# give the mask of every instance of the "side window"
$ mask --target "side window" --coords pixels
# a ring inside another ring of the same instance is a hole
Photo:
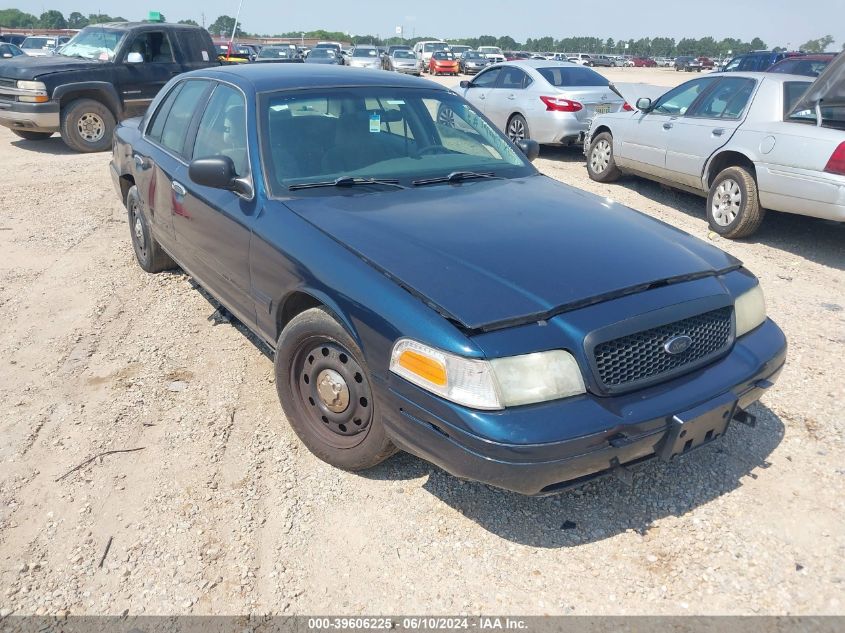
[[[182,46],[183,53],[187,53],[190,62],[198,62],[202,61],[207,62],[216,57],[216,53],[213,49],[211,41],[207,41],[207,37],[203,37],[203,33],[197,30],[189,30],[179,32],[179,41]]]
[[[151,118],[151,121],[147,128],[146,136],[152,140],[160,143],[162,130],[168,114],[178,94],[184,86],[186,82],[181,82],[172,88],[166,97],[161,103]]]
[[[245,100],[241,92],[229,86],[220,84],[214,90],[200,122],[193,153],[194,158],[224,155],[232,159],[237,176],[245,176],[248,170],[246,118]]]
[[[687,115],[695,117],[738,119],[748,103],[756,83],[753,79],[745,78],[730,77],[722,79]]]
[[[198,103],[208,87],[209,82],[200,80],[187,80],[176,96],[163,124],[159,141],[161,145],[178,155],[183,155],[186,135],[197,108]]]
[[[738,70],[740,64],[743,60],[743,58],[735,58],[729,62],[724,71],[734,71]]]
[[[739,71],[748,72],[755,72],[761,69],[763,58],[758,55],[750,55],[743,59],[738,68]]]
[[[513,67],[506,67],[502,74],[502,78],[498,87],[510,89],[522,89],[528,86],[531,82],[530,77],[520,69]]]
[[[707,77],[688,82],[679,86],[660,97],[652,111],[656,113],[677,116],[683,116],[702,92],[714,82],[716,78]]]
[[[174,62],[173,51],[168,36],[165,32],[145,32],[137,34],[130,45],[129,52],[135,52],[141,54],[145,63],[170,63]]]
[[[501,67],[497,67],[480,73],[472,82],[473,86],[488,88],[492,87],[495,84],[498,77],[501,72]]]

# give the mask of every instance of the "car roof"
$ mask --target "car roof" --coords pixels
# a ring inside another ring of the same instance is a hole
[[[178,24],[155,22],[145,22],[112,22],[88,25],[92,28],[101,27],[110,29],[125,30],[134,29],[147,27],[153,29],[159,29],[165,26],[169,28],[182,29],[199,30],[203,27],[186,24]]]
[[[198,70],[180,76],[202,77],[224,81],[251,84],[256,92],[306,88],[323,88],[369,86],[421,88],[437,91],[449,91],[446,87],[427,80],[398,73],[390,73],[379,70],[349,69],[344,67],[296,64],[279,65],[285,68],[279,68],[272,64],[247,64],[238,66],[227,66]]]
[[[782,73],[754,72],[717,72],[704,76],[749,78],[760,81],[765,80],[768,82],[778,82],[782,83],[790,81],[795,81],[812,82],[812,78],[803,75],[799,75]]]
[[[496,66],[511,66],[536,68],[561,67],[584,68],[580,64],[551,60],[536,60],[527,59],[523,60],[517,60],[502,62]]]

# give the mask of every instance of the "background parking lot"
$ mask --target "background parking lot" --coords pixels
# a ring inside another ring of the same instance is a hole
[[[302,447],[286,422],[276,399],[271,354],[181,273],[148,276],[135,265],[126,220],[108,175],[109,154],[72,154],[59,140],[24,142],[0,128],[0,320],[0,605],[6,613],[378,613],[510,612],[523,614],[592,613],[843,613],[845,609],[845,446],[845,225],[773,212],[751,240],[731,242],[708,233],[703,199],[630,177],[608,186],[589,180],[580,147],[544,148],[535,165],[548,176],[635,208],[728,250],[760,277],[771,314],[791,343],[787,365],[776,387],[751,409],[760,418],[756,429],[734,424],[724,438],[675,464],[649,463],[637,471],[633,488],[609,478],[551,498],[531,499],[455,479],[419,459],[401,454],[368,473],[349,474],[322,463]],[[604,69],[613,80],[673,85],[691,77],[668,69]],[[142,449],[107,455],[64,477],[68,471],[99,452]],[[438,82],[454,86],[459,78],[441,77]]]

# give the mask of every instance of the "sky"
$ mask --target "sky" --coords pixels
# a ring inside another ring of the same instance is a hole
[[[632,0],[483,0],[479,2],[463,0],[435,0],[411,2],[404,0],[243,0],[241,19],[245,31],[266,33],[321,29],[386,37],[393,35],[397,26],[402,26],[406,36],[430,35],[442,38],[456,38],[483,35],[510,35],[519,41],[549,35],[557,38],[590,35],[620,39],[663,36],[676,38],[712,36],[716,38],[734,37],[747,41],[758,35],[770,46],[798,46],[808,40],[831,34],[836,40],[835,49],[840,49],[845,38],[845,0],[813,0],[807,3],[791,0],[693,0],[679,3]],[[202,23],[202,11],[208,25],[220,14],[236,15],[239,0],[148,0],[130,3],[100,0],[0,0],[0,6],[15,7],[33,13],[55,8],[66,15],[73,11],[119,15],[131,19],[143,19],[149,10],[161,10],[169,21],[190,18]]]

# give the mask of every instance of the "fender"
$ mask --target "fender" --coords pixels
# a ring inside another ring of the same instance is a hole
[[[118,120],[122,118],[122,105],[116,89],[112,83],[101,81],[91,81],[87,82],[76,82],[58,86],[54,89],[52,97],[54,101],[60,101],[64,95],[80,92],[97,92],[99,98],[112,112]]]

